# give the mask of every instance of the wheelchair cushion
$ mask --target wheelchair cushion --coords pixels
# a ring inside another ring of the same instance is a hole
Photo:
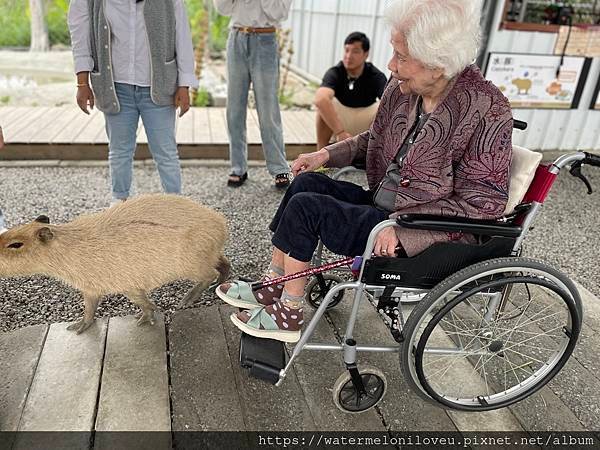
[[[542,154],[516,145],[513,148],[511,162],[509,188],[509,196],[504,215],[511,214],[517,205],[521,203],[535,175],[536,170],[542,158]]]

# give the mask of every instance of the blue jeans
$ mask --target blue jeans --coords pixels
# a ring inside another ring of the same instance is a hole
[[[140,115],[141,116],[148,140],[149,148],[158,170],[163,190],[168,193],[180,194],[181,190],[181,173],[175,137],[175,106],[157,106],[151,99],[149,87],[143,87],[119,83],[115,83],[116,92],[120,105],[120,112],[116,114],[105,114],[106,131],[109,139],[109,160],[112,188],[112,195],[114,199],[125,199],[129,197],[132,179],[133,161],[136,143],[136,134]]]
[[[247,172],[247,158],[246,121],[248,94],[251,81],[252,82],[258,115],[262,144],[268,171],[272,176],[289,172],[289,166],[286,160],[278,96],[279,78],[279,63],[278,48],[275,33],[244,33],[232,28],[227,43],[228,97],[227,106],[227,122],[230,145],[230,156],[233,175],[242,175]]]

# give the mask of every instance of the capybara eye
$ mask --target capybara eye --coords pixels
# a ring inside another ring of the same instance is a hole
[[[10,248],[17,249],[22,247],[23,245],[23,243],[21,242],[14,242],[16,243],[12,243],[7,247]]]

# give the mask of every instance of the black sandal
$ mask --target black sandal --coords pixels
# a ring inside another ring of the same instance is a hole
[[[291,174],[289,173],[282,173],[275,176],[275,187],[279,189],[285,189],[290,185],[291,181]]]
[[[238,175],[233,173],[230,174],[229,177],[227,184],[230,187],[238,187],[242,186],[245,182],[247,180],[248,176],[247,172],[242,175]],[[237,180],[231,179],[231,177],[235,177],[239,178]]]

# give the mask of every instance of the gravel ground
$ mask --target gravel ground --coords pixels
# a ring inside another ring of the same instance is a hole
[[[223,167],[191,167],[183,169],[184,183],[184,194],[225,214],[229,220],[231,237],[225,252],[233,263],[234,274],[256,277],[265,269],[270,253],[270,235],[267,226],[279,203],[282,194],[272,186],[272,181],[263,167],[251,168],[249,181],[241,189],[231,190],[224,185],[229,168]],[[582,183],[563,173],[535,228],[525,242],[525,255],[539,258],[555,265],[600,297],[600,279],[598,275],[600,239],[600,193],[588,197]],[[0,182],[0,206],[4,212],[9,226],[31,220],[41,213],[48,215],[54,223],[64,223],[82,213],[100,210],[109,204],[108,171],[106,167],[40,167],[18,168],[2,167]],[[30,325],[74,320],[82,314],[82,303],[80,293],[52,279],[37,276],[25,278],[0,279],[0,331],[7,331]],[[191,282],[181,281],[164,286],[152,292],[151,297],[165,314],[168,321],[178,302],[191,286]],[[103,299],[96,317],[125,315],[137,312],[137,308],[119,294]],[[135,168],[135,189],[137,193],[160,192],[158,177],[152,166]],[[600,172],[588,167],[589,180],[600,191]],[[201,299],[200,304],[209,305],[217,300],[213,293],[207,291]]]

